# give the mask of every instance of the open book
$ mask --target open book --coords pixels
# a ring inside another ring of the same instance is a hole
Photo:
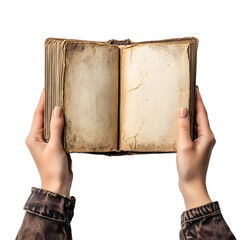
[[[192,139],[195,139],[195,106],[196,60],[198,41],[195,37],[187,38],[142,42],[135,43],[128,39],[123,41],[111,40],[107,42],[85,41],[78,40],[49,38],[45,40],[45,99],[44,122],[44,139],[48,142],[50,135],[50,123],[52,111],[55,105],[63,107],[63,111],[65,122],[62,139],[64,148],[67,152],[113,153],[158,152],[176,152],[178,141],[177,116],[179,108],[185,107],[189,109]]]

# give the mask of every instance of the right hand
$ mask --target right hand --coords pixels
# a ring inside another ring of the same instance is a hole
[[[206,184],[206,176],[212,150],[216,142],[213,132],[211,131],[206,110],[201,97],[198,87],[196,87],[196,116],[197,130],[198,138],[193,141],[190,136],[190,124],[188,111],[185,107],[185,109],[180,109],[178,119],[178,129],[179,137],[177,153],[176,160],[177,158],[177,167],[179,178],[179,187],[184,199],[186,208],[187,210],[196,207],[209,203],[211,200],[208,194]]]
[[[63,118],[62,108],[58,107],[55,107],[52,113],[50,125],[50,130],[51,134],[50,139],[48,143],[45,142],[42,137],[43,129],[44,107],[44,92],[43,90],[37,107],[35,111],[30,132],[26,138],[25,142],[30,151],[39,172],[41,179],[41,188],[56,193],[69,197],[70,197],[70,191],[72,183],[73,176],[72,167],[71,169],[72,162],[70,154],[65,152],[62,144],[61,137],[64,124],[64,116]]]

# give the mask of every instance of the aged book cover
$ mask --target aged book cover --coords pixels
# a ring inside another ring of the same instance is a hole
[[[50,123],[52,111],[55,105],[63,107],[63,111],[65,122],[62,139],[64,148],[67,152],[79,152],[100,153],[109,155],[120,154],[166,152],[176,152],[178,140],[177,121],[178,108],[183,107],[189,107],[191,130],[191,138],[195,139],[195,101],[196,67],[198,40],[193,37],[183,38],[142,42],[133,42],[129,39],[121,41],[113,40],[102,42],[67,39],[49,38],[45,40],[45,100],[44,123],[44,139],[48,142],[50,135]]]

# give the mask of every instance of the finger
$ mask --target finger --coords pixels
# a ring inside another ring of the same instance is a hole
[[[190,134],[190,123],[188,109],[186,108],[182,108],[179,110],[178,119],[178,127],[179,143],[178,143],[180,147],[188,146],[192,144],[192,140]]]
[[[39,102],[36,109],[35,110],[32,123],[31,130],[30,132],[32,136],[36,139],[43,140],[42,137],[43,127],[44,109],[44,87],[43,89],[40,98]]]
[[[199,89],[200,88],[196,87],[196,117],[197,129],[198,137],[205,135],[211,131],[208,118],[207,112],[203,102],[202,98],[200,94]]]
[[[50,125],[50,138],[49,142],[55,146],[62,146],[61,135],[62,137],[62,132],[64,124],[64,120],[63,116],[62,109],[61,107],[55,106],[54,111],[53,109]]]

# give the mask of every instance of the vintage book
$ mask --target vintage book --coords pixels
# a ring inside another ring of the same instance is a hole
[[[189,107],[192,140],[195,136],[195,97],[196,75],[196,62],[198,41],[195,37],[163,40],[159,41],[133,42],[129,39],[120,41],[111,39],[107,42],[86,41],[80,40],[51,38],[45,39],[45,100],[44,123],[44,138],[47,143],[50,137],[50,121],[53,108],[57,105],[62,107],[65,121],[62,138],[64,148],[68,153],[77,152],[100,153],[109,155],[117,153],[123,154],[165,152],[176,152],[178,141],[177,116],[180,107]]]

